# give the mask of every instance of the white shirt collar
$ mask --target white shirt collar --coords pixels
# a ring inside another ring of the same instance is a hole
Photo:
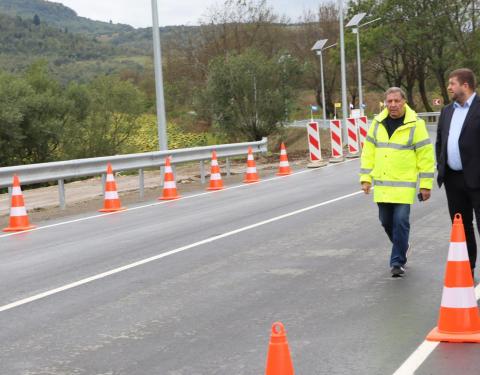
[[[454,103],[454,107],[457,108],[469,108],[471,105],[476,95],[475,91],[469,98],[463,105],[463,107],[460,103],[456,102]]]

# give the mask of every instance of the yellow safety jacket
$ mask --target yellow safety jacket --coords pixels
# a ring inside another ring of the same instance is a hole
[[[390,139],[386,127],[383,122],[388,116],[388,108],[384,109],[380,114],[375,117],[368,132],[361,157],[360,181],[374,183],[374,202],[413,204],[415,200],[417,184],[419,179],[419,188],[432,189],[434,176],[434,150],[424,121],[418,118],[414,110],[406,105],[404,124],[397,128]]]

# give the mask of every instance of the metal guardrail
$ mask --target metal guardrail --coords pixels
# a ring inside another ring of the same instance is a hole
[[[417,113],[418,117],[419,117],[425,120],[426,124],[429,126],[435,126],[437,125],[440,114],[440,112],[426,112],[424,113]]]
[[[296,120],[290,123],[286,124],[287,127],[304,128],[308,127],[307,126],[311,121],[311,119],[308,119],[304,120]],[[321,129],[329,129],[330,127],[330,120],[323,121],[323,119],[314,119],[313,121],[318,123]]]
[[[438,117],[440,116],[440,112],[424,112],[422,113],[417,113],[418,117],[424,119],[427,125],[431,126],[436,125],[438,121]],[[309,118],[304,120],[296,120],[286,125],[287,127],[306,128],[311,121]],[[330,120],[323,121],[323,119],[314,119],[315,122],[319,123],[321,129],[330,129]],[[375,114],[372,118],[376,116]],[[368,121],[371,122],[371,120]]]
[[[146,153],[122,155],[46,163],[34,164],[0,168],[0,188],[11,187],[12,183],[12,175],[17,174],[23,186],[37,183],[58,181],[60,206],[65,208],[65,199],[64,184],[65,180],[98,175],[105,177],[106,165],[110,161],[115,172],[134,170],[139,170],[139,185],[141,198],[143,198],[144,186],[143,169],[164,166],[166,156],[172,156],[172,165],[200,161],[200,172],[202,183],[205,183],[205,161],[210,159],[212,151],[216,151],[219,158],[227,158],[227,173],[230,174],[230,157],[246,155],[248,147],[252,147],[254,153],[263,153],[268,151],[267,138],[263,138],[261,141],[181,149]]]

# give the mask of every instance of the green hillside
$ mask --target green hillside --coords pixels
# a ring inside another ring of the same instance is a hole
[[[41,0],[0,0],[0,13],[6,14],[14,17],[18,16],[27,19],[33,19],[36,14],[39,18],[40,22],[45,22],[51,25],[59,28],[66,29],[71,32],[97,35],[110,34],[134,30],[134,28],[128,25],[116,24],[111,24],[107,22],[94,21],[83,17],[79,17],[75,11],[59,3]]]

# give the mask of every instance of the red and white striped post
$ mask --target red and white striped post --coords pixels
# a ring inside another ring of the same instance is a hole
[[[310,162],[308,167],[312,168],[321,167],[327,164],[322,160],[321,149],[321,144],[319,126],[318,122],[311,121],[307,126],[308,141],[309,147]]]
[[[362,116],[358,119],[358,124],[359,134],[360,146],[362,150],[367,136],[368,130],[368,119],[366,116]]]
[[[357,128],[357,123],[356,118],[347,118],[348,141],[349,158],[350,157],[358,157],[359,151],[358,133]]]
[[[341,124],[341,120],[331,120],[330,123],[331,143],[332,153],[332,157],[331,162],[338,162],[343,160],[342,134]]]

